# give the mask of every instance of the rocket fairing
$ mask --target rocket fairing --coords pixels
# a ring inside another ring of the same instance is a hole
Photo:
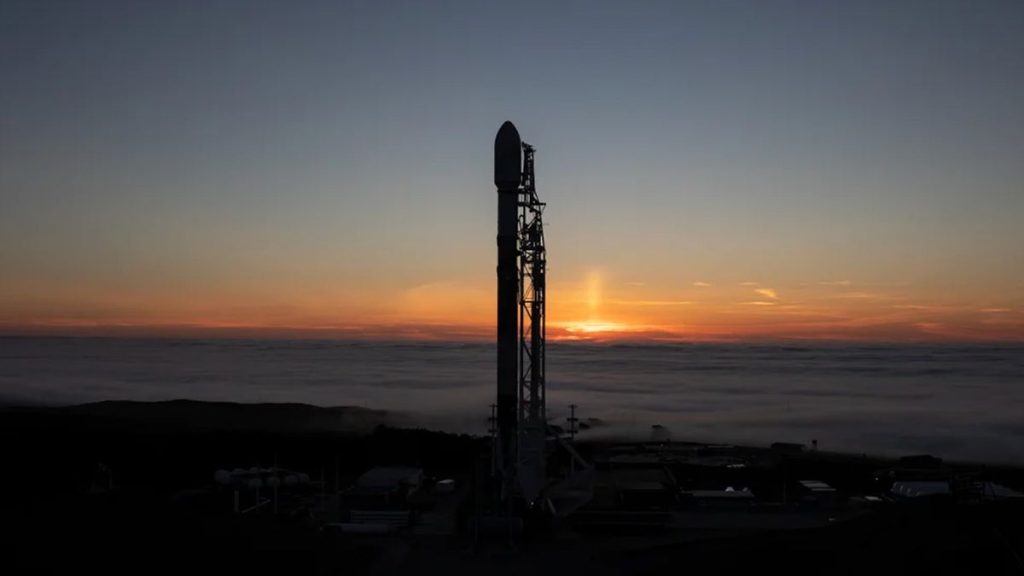
[[[515,190],[520,186],[522,175],[522,145],[520,136],[515,126],[507,120],[500,128],[496,136],[495,143],[494,182],[499,191],[504,190]]]
[[[498,194],[497,333],[497,423],[500,455],[498,462],[503,480],[503,491],[507,495],[512,488],[517,461],[518,368],[517,359],[518,331],[518,272],[517,267],[518,197],[522,176],[522,144],[518,131],[511,122],[506,121],[498,131],[495,141],[494,180]]]

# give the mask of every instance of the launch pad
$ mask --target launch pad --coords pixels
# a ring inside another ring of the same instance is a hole
[[[533,508],[557,514],[555,500],[580,501],[580,492],[571,488],[580,485],[582,477],[590,468],[565,439],[549,428],[546,415],[546,285],[547,255],[544,239],[543,216],[545,203],[540,201],[536,188],[534,147],[522,141],[515,125],[506,121],[498,131],[495,141],[494,182],[498,192],[497,337],[497,399],[492,428],[492,502],[494,517],[514,518]],[[552,474],[548,467],[548,458],[560,448],[566,458],[568,474]]]

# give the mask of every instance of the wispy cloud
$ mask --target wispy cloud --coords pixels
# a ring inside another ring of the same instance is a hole
[[[983,308],[978,310],[978,312],[985,313],[1005,313],[1012,312],[1012,308]]]
[[[749,302],[744,302],[743,305],[764,306],[775,306],[777,302],[767,301],[751,301]]]
[[[885,298],[885,296],[879,294],[861,291],[854,291],[852,292],[846,292],[835,295],[836,298],[862,300]]]
[[[852,282],[849,280],[837,280],[833,281],[822,281],[818,282],[819,285],[826,286],[841,286],[843,287],[852,285]]]
[[[741,282],[737,285],[742,286],[758,286],[759,284],[758,282],[748,281],[743,281],[745,282]]]
[[[709,283],[701,281],[697,281],[692,283],[693,286],[698,287],[709,287],[713,285]]]
[[[610,304],[628,306],[666,306],[689,305],[694,303],[691,301],[675,300],[616,300],[608,302]]]
[[[754,292],[766,298],[774,300],[779,299],[776,291],[770,288],[760,288],[754,290]]]

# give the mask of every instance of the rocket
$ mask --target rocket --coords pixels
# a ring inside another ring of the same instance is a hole
[[[498,253],[497,276],[497,403],[496,412],[499,446],[500,451],[498,461],[506,495],[514,480],[517,458],[518,369],[517,358],[518,328],[518,273],[517,266],[518,198],[522,177],[522,145],[520,136],[515,126],[507,120],[500,128],[495,138],[494,181],[498,194],[498,221],[497,244]]]

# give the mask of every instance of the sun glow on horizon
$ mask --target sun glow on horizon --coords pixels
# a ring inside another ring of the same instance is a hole
[[[631,326],[623,323],[594,321],[585,321],[581,322],[571,322],[564,325],[566,331],[573,334],[595,334],[605,332],[627,332],[632,330]]]
[[[757,282],[739,282],[705,274],[709,282],[681,278],[672,280],[621,274],[612,267],[590,267],[548,285],[547,336],[553,341],[754,341],[780,339],[843,341],[989,341],[1024,342],[1024,311],[1012,296],[954,295],[914,285],[853,280],[838,282],[811,280],[789,281],[777,277]],[[281,286],[278,304],[266,305],[261,294],[239,291],[232,302],[212,293],[207,301],[155,296],[149,301],[117,300],[111,296],[80,308],[39,304],[0,312],[0,334],[278,337],[386,340],[467,340],[481,342],[493,339],[495,314],[493,289],[488,279],[436,279],[399,288],[376,282],[373,293],[344,290],[305,292]]]

